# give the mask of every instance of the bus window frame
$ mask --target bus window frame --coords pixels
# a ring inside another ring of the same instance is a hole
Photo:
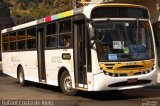
[[[1,36],[2,40],[2,52],[9,52],[10,51],[10,47],[9,46],[10,46],[9,41],[10,43],[9,33],[4,33],[1,35],[2,37]],[[8,48],[7,50],[4,50],[4,43],[7,44],[8,44]],[[4,36],[8,36],[8,40],[4,42],[3,38],[4,40]]]
[[[96,19],[109,18],[123,18],[121,19],[126,18],[137,18],[135,17],[101,17],[97,18],[96,16],[96,18],[92,16],[93,14],[92,13],[95,9],[100,8],[106,7],[115,8],[119,8],[116,6],[112,6],[114,7],[108,6],[96,6],[98,7],[94,7],[91,12],[90,15],[91,20],[92,19]],[[147,11],[147,13],[148,17],[146,18],[142,17],[144,18],[138,18],[141,19],[150,19],[150,14],[149,10],[145,7],[141,7],[138,6],[134,7],[130,7],[130,8],[134,8],[143,9]],[[127,6],[123,6],[120,8],[126,8],[124,7],[128,8]]]
[[[57,35],[58,37],[58,49],[68,49],[73,48],[73,18],[72,20],[73,15],[72,17],[63,18],[63,19],[57,21],[58,26],[57,24],[58,30],[57,28],[58,32],[57,34],[59,35]],[[70,20],[71,22],[71,28],[70,32],[60,33],[60,31],[59,28],[60,30],[59,23],[66,20]],[[70,34],[71,40],[71,42],[69,46],[68,46],[64,45],[66,46],[61,46],[59,45],[60,37],[61,35],[65,35],[66,34]]]
[[[27,46],[27,42],[26,41],[27,41],[27,37],[26,33],[27,33],[26,29],[23,29],[15,31],[17,32],[17,51],[26,51]],[[21,41],[25,41],[25,47],[24,49],[19,49],[18,46],[18,42],[23,42]],[[22,31],[25,31],[25,39],[19,39],[19,34],[18,33]]]
[[[26,31],[26,51],[33,51],[37,50],[37,25],[35,26],[29,27],[25,29]],[[35,45],[36,43],[35,48],[33,48],[29,49],[28,46],[28,40],[32,40],[33,39],[28,39],[28,33],[27,33],[29,29],[34,29],[34,27],[36,31],[34,32],[36,32],[35,35],[36,33],[34,40],[35,38]]]
[[[17,51],[18,47],[17,42],[17,31],[13,31],[8,33],[9,39],[9,43],[8,41],[9,45],[9,52],[12,52]],[[12,50],[11,49],[10,43],[11,44],[12,43],[16,43],[16,49]],[[11,40],[11,34],[14,33],[16,34],[16,40]]]
[[[50,22],[46,24],[45,25],[45,49],[57,49],[58,47],[58,24],[57,20],[55,21]],[[56,26],[56,33],[49,35],[47,35],[47,25],[49,25],[50,24],[55,24]],[[54,47],[48,47],[47,44],[47,37],[55,37],[56,39],[56,46]]]

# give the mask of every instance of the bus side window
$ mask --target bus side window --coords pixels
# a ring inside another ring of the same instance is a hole
[[[3,50],[4,52],[9,50],[9,44],[7,43],[3,43]]]
[[[68,47],[70,46],[71,42],[71,36],[66,36],[65,41],[65,46]]]
[[[46,38],[45,36],[46,42],[46,47],[49,48],[53,48],[57,47],[57,29],[56,25],[57,27],[56,23],[52,23],[47,25],[46,26]]]
[[[16,42],[10,42],[10,50],[16,50]]]
[[[12,51],[16,50],[16,41],[17,39],[16,32],[13,32],[9,34],[10,40],[10,50]]]
[[[31,29],[27,29],[27,49],[36,49],[36,28],[29,28]]]
[[[67,20],[60,21],[59,24],[59,36],[58,34],[59,38],[59,47],[70,47],[71,43],[71,19],[67,19]]]
[[[57,39],[53,36],[50,36],[46,37],[46,46],[49,47],[56,47],[57,45]]]
[[[9,50],[9,43],[10,39],[9,41],[9,35],[7,34],[3,34],[2,37],[2,41],[3,45],[2,43],[3,48],[2,49],[4,52]]]
[[[26,46],[26,31],[24,30],[20,31],[18,33],[18,50],[25,50]]]

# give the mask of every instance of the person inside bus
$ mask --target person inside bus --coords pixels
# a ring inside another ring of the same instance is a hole
[[[108,53],[111,52],[111,51],[113,47],[113,42],[112,44],[113,40],[111,34],[108,30],[102,30],[100,34],[100,38],[99,36],[100,41],[103,46],[103,50],[106,54],[107,51]]]
[[[69,47],[71,43],[71,36],[67,36],[66,39],[66,45],[64,46]]]

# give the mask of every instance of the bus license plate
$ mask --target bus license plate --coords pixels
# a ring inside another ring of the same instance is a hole
[[[128,79],[127,83],[134,83],[138,82],[138,78],[133,78],[135,79]]]

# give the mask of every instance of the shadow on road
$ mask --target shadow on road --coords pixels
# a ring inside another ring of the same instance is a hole
[[[104,92],[106,91],[103,91],[99,92],[82,92],[77,95],[84,97],[83,98],[93,99],[92,100],[107,101],[117,100],[121,100],[136,99],[141,98],[143,97],[137,96],[129,96],[123,93],[124,92],[118,93],[112,93],[114,92],[110,93],[109,91]]]
[[[0,77],[6,77],[8,76],[1,71],[3,70],[0,70]]]
[[[145,87],[151,89],[155,89],[160,90],[160,83],[157,83],[157,85],[149,87]]]
[[[136,91],[132,90],[126,90],[128,91],[124,91],[120,93],[112,93],[114,92],[110,93],[109,91],[104,92],[106,91],[98,92],[83,92],[79,93],[79,96],[83,96],[81,97],[90,99],[94,100],[105,101],[122,100],[137,99],[141,99],[155,97],[160,97],[160,94],[148,95],[147,96],[144,94],[148,93],[152,93],[147,91],[143,91],[145,93],[141,94],[138,93],[142,91],[139,90]]]
[[[106,101],[123,100],[137,99],[154,98],[158,97],[159,99],[160,95],[160,84],[159,82],[156,86],[148,87],[143,88],[139,89],[126,90],[122,92],[111,92],[107,91],[95,92],[91,92],[79,91],[77,95],[74,97],[80,97],[85,98],[91,100]],[[32,89],[33,86],[35,90],[41,92],[43,90],[48,93],[48,92],[51,93],[53,92],[54,95],[54,92],[57,93],[63,94],[62,93],[60,89],[60,87],[58,87],[42,84],[31,82],[29,82],[27,87],[32,87],[30,88],[28,89]],[[13,78],[8,76],[1,73],[0,72],[0,77],[1,75],[3,79],[1,80],[6,80],[5,84],[6,83],[10,85],[11,83],[14,84],[15,82],[16,86],[19,84],[17,80]],[[36,89],[36,88],[40,88],[41,89]],[[65,97],[65,94],[64,95]]]
[[[51,91],[55,92],[60,93],[61,91],[60,87],[48,85],[39,83],[32,82],[28,81],[26,86],[30,87],[28,86],[32,87],[39,88]],[[19,84],[19,82],[17,80],[15,83]]]
[[[4,76],[3,75],[2,70],[0,70],[0,77]]]
[[[151,98],[160,97],[160,83],[159,83],[155,86],[149,87],[138,89],[127,90],[120,92],[113,91],[113,92],[108,91],[94,92],[81,92],[77,95],[79,96],[83,96],[81,97],[86,98],[94,100],[107,101],[118,100],[122,100],[137,99]]]
[[[80,97],[93,100],[104,101],[122,100],[137,99],[151,98],[154,97],[160,97],[160,84],[158,84],[155,86],[145,88],[130,90],[126,90],[122,92],[113,92],[105,91],[95,92],[91,92],[79,91],[77,95],[76,96],[76,97]],[[41,84],[30,82],[29,82],[28,86],[29,86],[45,89],[55,92],[60,93],[62,93],[60,89],[60,87],[51,86],[49,85]],[[16,83],[18,83],[17,81]]]

